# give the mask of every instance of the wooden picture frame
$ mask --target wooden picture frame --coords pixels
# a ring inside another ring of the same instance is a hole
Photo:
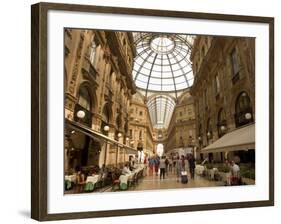
[[[176,11],[168,11],[144,9],[107,7],[99,6],[79,5],[48,3],[39,3],[31,6],[31,27],[32,29],[31,36],[32,41],[31,52],[32,61],[31,68],[32,87],[31,104],[32,117],[31,122],[32,132],[31,162],[31,187],[31,217],[39,221],[69,219],[133,215],[179,212],[211,210],[220,209],[272,206],[274,205],[274,18],[268,17],[246,16],[188,12]],[[47,180],[48,172],[48,139],[47,130],[48,122],[47,115],[48,111],[47,86],[48,81],[47,70],[47,59],[48,37],[47,30],[48,22],[47,15],[50,10],[61,11],[114,14],[142,16],[153,16],[171,18],[182,18],[236,22],[244,22],[265,24],[269,24],[269,109],[269,188],[269,199],[260,201],[248,201],[228,203],[203,204],[197,205],[173,206],[158,207],[100,211],[76,212],[48,214],[48,184]]]

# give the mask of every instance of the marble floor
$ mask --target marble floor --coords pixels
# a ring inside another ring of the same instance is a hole
[[[155,174],[146,176],[142,179],[139,182],[134,188],[128,189],[131,191],[145,190],[166,189],[187,188],[202,187],[223,186],[224,186],[224,183],[219,181],[211,181],[199,176],[195,176],[194,180],[190,178],[190,175],[188,175],[188,183],[186,184],[181,183],[180,179],[177,178],[176,174],[170,173],[167,174],[169,175],[165,177],[165,179],[160,180],[160,177]]]
[[[130,191],[142,191],[147,190],[168,189],[190,188],[209,187],[220,186],[224,186],[224,182],[219,181],[215,181],[209,180],[200,176],[196,176],[196,174],[194,179],[191,179],[188,171],[188,183],[186,184],[181,183],[181,182],[180,178],[177,178],[176,174],[172,171],[168,173],[169,174],[165,176],[165,179],[160,180],[160,176],[155,173],[152,174],[147,171],[147,172],[143,178],[139,179],[138,183],[136,185],[132,186],[127,190]],[[110,192],[112,191],[112,187],[113,186],[109,185],[108,186],[101,188],[97,189],[92,193],[97,192]],[[69,194],[81,193],[83,192],[78,192],[76,188],[75,188],[71,190],[64,193]]]

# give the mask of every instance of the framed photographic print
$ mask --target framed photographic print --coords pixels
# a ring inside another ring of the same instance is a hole
[[[49,220],[132,215],[265,206],[274,206],[274,18],[187,12],[48,3],[32,4],[32,195],[32,218],[42,221]]]

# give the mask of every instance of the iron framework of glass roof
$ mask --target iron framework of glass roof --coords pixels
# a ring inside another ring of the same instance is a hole
[[[168,128],[175,105],[175,101],[170,97],[165,95],[156,95],[149,99],[147,103],[152,123],[153,123],[154,128],[160,129],[164,128]]]
[[[145,91],[147,96],[147,91],[175,92],[176,96],[178,91],[188,88],[193,85],[193,78],[192,65],[190,61],[190,56],[192,48],[194,36],[190,35],[168,34],[147,33],[143,33],[133,33],[137,54],[137,55],[134,61],[133,77],[137,87]]]
[[[195,36],[190,35],[172,34],[138,32],[133,34],[137,54],[134,60],[133,78],[137,87],[148,100],[147,104],[153,126],[158,129],[168,128],[176,103],[175,101],[182,92],[192,86],[193,82],[193,78],[192,65],[190,59],[193,43]]]

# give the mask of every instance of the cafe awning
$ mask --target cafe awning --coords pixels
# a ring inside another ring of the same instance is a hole
[[[131,147],[126,146],[124,147],[125,149],[127,154],[132,154],[137,155],[138,153],[139,152]]]
[[[235,129],[235,130],[228,133],[223,136],[211,144],[201,150],[202,153],[221,152],[235,151],[242,150],[255,149],[255,124],[252,124],[247,126]]]
[[[126,152],[129,154],[137,154],[137,150],[136,150],[133,148],[118,142],[118,141],[107,136],[92,129],[84,125],[77,122],[66,119],[66,125],[67,125],[74,130],[76,130],[96,140],[106,142],[110,144],[115,145],[121,148],[125,148]]]

